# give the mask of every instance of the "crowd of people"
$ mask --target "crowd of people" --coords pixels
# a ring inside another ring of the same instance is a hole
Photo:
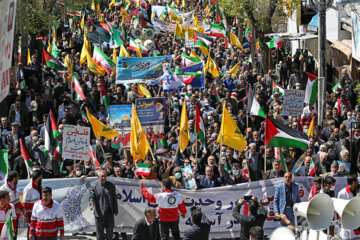
[[[250,115],[247,109],[247,94],[250,88],[266,114],[294,129],[306,134],[313,118],[317,119],[318,112],[315,104],[306,104],[300,116],[282,116],[283,96],[280,88],[305,90],[308,77],[306,72],[317,75],[314,61],[306,49],[297,49],[295,55],[291,56],[290,49],[282,47],[271,50],[269,69],[264,69],[262,51],[258,46],[251,52],[251,44],[244,36],[240,36],[242,47],[232,46],[232,50],[226,47],[225,38],[213,37],[208,50],[220,73],[215,78],[209,73],[205,74],[205,88],[194,88],[189,84],[172,92],[163,92],[161,86],[142,84],[155,97],[166,97],[165,124],[165,143],[155,151],[153,142],[149,143],[154,152],[154,158],[149,152],[147,158],[133,161],[129,148],[116,149],[112,147],[111,140],[91,134],[91,143],[96,145],[96,158],[105,171],[107,176],[145,180],[160,180],[169,179],[173,188],[185,188],[182,176],[182,167],[191,166],[198,189],[209,188],[283,177],[287,176],[282,169],[280,159],[274,147],[264,146],[265,118]],[[16,69],[16,84],[11,87],[10,92],[5,100],[8,114],[2,116],[0,129],[1,141],[0,148],[8,150],[8,166],[10,171],[16,171],[20,179],[27,179],[29,175],[29,166],[21,150],[21,143],[23,143],[31,159],[30,174],[33,180],[41,170],[42,178],[75,178],[96,176],[97,168],[92,158],[74,163],[73,159],[62,159],[57,147],[62,145],[62,130],[66,124],[91,127],[84,117],[85,107],[104,124],[109,125],[109,110],[102,104],[101,92],[103,84],[111,105],[128,105],[145,96],[139,94],[134,83],[121,84],[116,81],[116,71],[102,76],[93,73],[86,62],[80,64],[84,30],[94,33],[96,24],[105,21],[112,23],[112,27],[125,33],[124,46],[131,57],[136,57],[136,51],[131,50],[128,38],[132,35],[133,23],[129,21],[121,22],[123,14],[121,8],[126,6],[128,12],[137,12],[137,18],[151,25],[151,4],[143,1],[139,4],[127,1],[120,2],[120,8],[108,8],[111,1],[104,1],[99,2],[100,13],[87,8],[83,23],[77,22],[68,27],[63,21],[55,31],[58,37],[55,43],[59,51],[57,58],[62,63],[69,57],[74,71],[79,77],[79,83],[87,100],[76,100],[75,93],[67,79],[68,75],[47,66],[42,62],[42,49],[38,48],[31,49],[31,62],[25,67],[19,62]],[[291,148],[281,148],[287,168],[291,172],[297,160],[304,154],[304,163],[294,175],[303,176],[323,177],[330,188],[334,177],[351,176],[360,172],[360,117],[357,87],[358,81],[350,77],[346,68],[342,68],[340,86],[332,90],[327,88],[326,99],[326,114],[323,123],[315,126],[313,135],[309,137],[309,145],[307,149]],[[205,64],[208,58],[199,48],[186,48],[184,40],[169,32],[159,32],[153,38],[155,54],[159,56],[172,55],[172,68],[181,67],[184,54],[199,56]],[[247,147],[241,152],[220,144],[217,140],[219,135],[224,105],[247,141]],[[204,26],[214,23],[219,24],[216,12],[208,12],[202,2],[194,1],[186,1],[184,6],[179,7],[180,12],[192,12]],[[189,144],[183,152],[178,151],[182,104],[186,104],[190,136]],[[45,154],[44,145],[46,122],[51,111],[53,113],[60,135],[51,142],[50,154]],[[205,130],[205,144],[199,142],[194,134],[195,104],[199,107]],[[139,176],[135,173],[140,162],[152,165],[150,174]],[[98,42],[91,43],[100,47],[107,56],[112,59],[115,51],[109,45],[104,46]],[[237,35],[239,23],[226,22],[227,35],[231,32]],[[235,74],[228,73],[237,63],[239,67]],[[309,171],[312,161],[316,167],[316,172]],[[244,177],[244,165],[249,173],[249,178]],[[149,51],[145,56],[153,56],[153,51]],[[115,50],[118,57],[120,49],[116,47]],[[155,3],[164,7],[167,3]],[[151,208],[146,214],[152,214]],[[45,193],[52,193],[48,188]],[[275,82],[278,87],[273,87]]]

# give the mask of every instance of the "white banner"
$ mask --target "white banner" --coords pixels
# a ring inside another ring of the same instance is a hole
[[[16,0],[2,0],[0,3],[0,45],[1,43],[0,52],[0,102],[8,95],[11,81],[11,65],[13,52],[14,40],[15,19],[16,13]]]
[[[180,228],[182,235],[185,230],[189,228],[191,223],[190,214],[190,206],[199,205],[212,223],[210,237],[217,238],[240,237],[240,225],[232,216],[232,211],[236,201],[246,195],[254,194],[259,200],[261,205],[264,206],[268,213],[267,219],[264,226],[265,233],[270,234],[280,223],[272,221],[274,215],[273,208],[274,194],[276,185],[283,182],[282,178],[277,179],[240,184],[230,186],[198,190],[194,191],[188,190],[179,190],[180,194],[184,198],[187,210],[185,219],[180,218]],[[53,188],[53,198],[61,204],[65,222],[65,232],[95,232],[94,219],[93,213],[89,209],[89,189],[97,179],[95,178],[89,178],[82,180],[76,178],[74,179],[47,179],[43,180],[43,187],[46,186]],[[117,193],[119,213],[115,220],[115,227],[114,231],[121,232],[132,232],[135,222],[144,216],[144,209],[148,206],[157,206],[147,202],[142,196],[138,185],[138,181],[130,179],[112,178],[107,179],[115,184]],[[312,178],[302,177],[296,177],[295,181],[299,186],[299,192],[302,201],[307,201],[308,196],[312,182]],[[154,181],[144,181],[144,186],[152,193],[160,192],[160,182]],[[346,186],[346,178],[336,178],[336,193]],[[28,182],[27,180],[20,180],[18,186],[21,192]]]
[[[71,125],[64,125],[63,132],[62,155],[63,159],[85,160],[89,160],[90,133],[90,128],[88,127],[77,126]]]
[[[304,90],[290,90],[286,89],[284,95],[284,101],[282,111],[282,115],[285,116],[299,116],[302,114],[304,103],[304,99],[305,95]]]

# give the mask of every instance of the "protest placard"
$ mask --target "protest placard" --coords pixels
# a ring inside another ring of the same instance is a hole
[[[284,97],[284,99],[282,113],[283,116],[299,116],[302,114],[304,103],[304,99],[305,95],[304,90],[285,90]]]
[[[64,159],[83,160],[88,160],[89,158],[90,135],[90,128],[88,127],[77,126],[71,125],[64,125],[63,134],[63,143],[62,156]]]

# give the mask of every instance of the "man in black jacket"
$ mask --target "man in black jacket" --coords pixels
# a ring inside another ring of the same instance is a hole
[[[209,238],[209,234],[211,226],[210,220],[206,217],[206,215],[201,212],[201,210],[200,206],[196,206],[191,208],[191,219],[193,226],[185,231],[183,240],[208,240]]]
[[[244,198],[241,199],[236,202],[236,206],[233,210],[233,217],[241,224],[240,237],[241,240],[248,240],[249,238],[249,232],[251,227],[258,226],[263,227],[267,214],[267,212],[263,206],[261,206],[254,195],[252,195],[251,198],[248,203],[247,202],[246,203]],[[242,205],[244,205],[244,209],[247,208],[247,204],[248,204],[249,209],[248,214],[245,214],[243,210],[242,214],[240,211]]]
[[[145,210],[145,217],[136,222],[135,227],[134,225],[132,240],[160,240],[159,227],[159,222],[156,218],[156,213],[155,209],[151,207],[147,207]]]

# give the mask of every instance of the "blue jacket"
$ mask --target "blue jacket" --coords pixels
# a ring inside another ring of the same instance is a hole
[[[286,195],[285,182],[283,182],[275,187],[274,204],[274,213],[278,213],[283,214],[286,206]],[[297,184],[292,182],[291,185],[292,195],[293,203],[299,203],[300,201],[299,188]]]

